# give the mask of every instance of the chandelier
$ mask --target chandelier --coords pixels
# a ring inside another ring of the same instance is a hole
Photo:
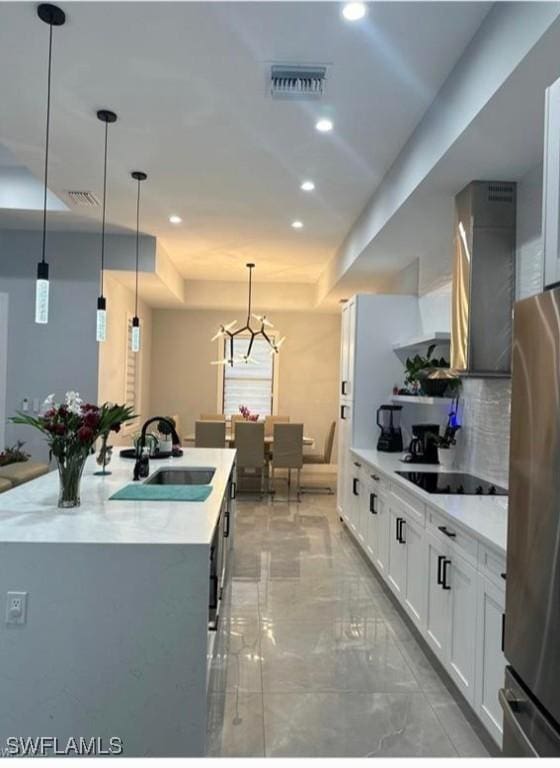
[[[245,264],[249,270],[248,303],[247,318],[244,326],[236,328],[237,321],[235,320],[225,325],[220,325],[219,329],[211,340],[213,342],[220,338],[225,338],[229,353],[222,359],[213,361],[211,365],[228,365],[232,366],[236,363],[244,363],[249,364],[258,362],[251,355],[255,338],[262,337],[268,342],[271,354],[278,354],[285,340],[285,336],[276,342],[266,331],[274,326],[265,316],[252,313],[252,270],[256,267],[254,263]],[[242,333],[249,338],[249,342],[246,353],[236,357],[234,353],[234,339]],[[257,331],[251,327],[251,318],[255,319],[261,326]]]

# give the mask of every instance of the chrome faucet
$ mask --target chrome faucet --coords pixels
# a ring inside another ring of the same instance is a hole
[[[140,437],[137,442],[136,447],[136,459],[133,474],[133,480],[136,481],[142,478],[148,477],[149,473],[149,456],[144,454],[144,450],[146,443],[146,435],[148,426],[155,422],[161,422],[165,424],[169,427],[172,438],[173,445],[181,445],[181,440],[177,433],[173,423],[169,418],[156,416],[149,419],[145,422],[142,428]]]

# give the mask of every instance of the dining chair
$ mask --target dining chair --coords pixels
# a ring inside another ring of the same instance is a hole
[[[221,421],[225,420],[224,414],[214,413],[203,413],[199,416],[201,421]]]
[[[235,428],[236,463],[238,472],[253,469],[258,471],[260,475],[260,481],[261,495],[264,491],[265,467],[266,466],[265,455],[264,428],[264,423],[260,422],[247,422],[243,418],[237,421]]]
[[[265,417],[265,437],[273,437],[274,424],[279,423],[286,423],[290,421],[290,416],[283,416],[271,415]]]
[[[207,421],[201,420],[195,422],[195,447],[200,448],[225,448],[226,426],[225,420],[220,421],[214,420]]]
[[[274,486],[274,475],[276,469],[288,469],[288,497],[291,484],[291,470],[296,468],[297,474],[297,499],[299,502],[300,496],[300,475],[303,464],[303,423],[298,423],[294,424],[288,423],[278,423],[274,425],[271,470],[271,474],[272,486]]]
[[[245,419],[241,414],[233,414],[231,417],[231,440],[235,440],[236,425],[238,422],[242,422],[246,420]]]
[[[303,465],[329,465],[331,462],[334,440],[336,425],[336,421],[333,421],[327,433],[322,453],[313,453],[303,454]],[[330,494],[334,493],[331,486],[310,486],[302,488],[302,493],[313,493],[319,491],[325,491]]]

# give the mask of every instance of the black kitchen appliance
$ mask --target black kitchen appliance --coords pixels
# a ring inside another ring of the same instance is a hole
[[[405,461],[413,463],[434,464],[439,464],[438,448],[439,424],[417,424],[412,426],[412,431],[413,437],[409,446],[408,453],[405,457]]]
[[[508,493],[506,489],[470,474],[457,472],[440,472],[415,470],[417,471],[400,471],[396,473],[423,490],[431,494],[474,495],[504,496]]]
[[[378,425],[381,430],[377,445],[377,450],[387,452],[401,452],[403,448],[402,432],[400,426],[400,413],[402,410],[402,406],[385,404],[378,407],[376,420]]]

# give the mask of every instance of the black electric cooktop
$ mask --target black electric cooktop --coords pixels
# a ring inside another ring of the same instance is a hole
[[[496,495],[503,496],[508,494],[507,489],[490,483],[470,474],[451,472],[447,473],[418,471],[397,471],[398,474],[428,493],[439,494],[489,495]]]

